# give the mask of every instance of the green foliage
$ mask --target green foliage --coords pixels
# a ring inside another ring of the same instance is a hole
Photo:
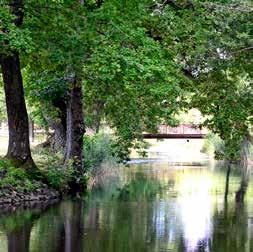
[[[192,97],[192,105],[198,107],[203,114],[208,116],[204,123],[204,125],[220,136],[220,138],[224,141],[225,149],[225,158],[235,160],[239,158],[239,152],[243,140],[250,130],[252,123],[252,118],[253,92],[251,83],[252,81],[243,73],[239,74],[229,67],[225,70],[220,70],[218,69],[208,74],[208,77],[203,77],[202,82],[198,82],[198,89]]]
[[[155,23],[157,28],[154,32],[162,38],[164,45],[173,56],[175,61],[179,64],[189,80],[183,83],[182,89],[188,93],[188,99],[181,104],[187,109],[192,108],[198,108],[205,117],[203,124],[220,137],[224,142],[225,149],[223,157],[230,160],[235,160],[239,158],[239,152],[243,140],[248,133],[252,124],[252,109],[253,105],[252,74],[252,3],[245,1],[234,1],[234,5],[228,1],[192,1],[191,3],[187,1],[174,1],[174,5],[170,4],[166,5],[162,11],[163,16],[160,9]]]
[[[56,189],[63,191],[68,191],[70,188],[70,183],[76,179],[78,179],[81,186],[82,184],[85,189],[85,187],[89,178],[89,173],[82,174],[80,178],[80,175],[75,170],[73,166],[73,161],[70,160],[67,166],[64,166],[62,161],[63,159],[63,152],[53,153],[48,149],[43,148],[45,149],[38,148],[36,151],[35,158],[38,164],[45,174],[48,182],[50,186]]]
[[[93,127],[99,117],[104,119],[114,129],[118,139],[118,145],[122,143],[122,153],[126,156],[132,146],[132,140],[136,138],[140,139],[143,131],[155,131],[157,126],[160,122],[165,121],[170,124],[174,122],[174,114],[178,107],[177,99],[181,91],[179,87],[180,78],[176,78],[179,73],[176,64],[168,58],[167,52],[163,50],[159,42],[147,35],[146,20],[150,15],[150,11],[146,8],[153,1],[145,1],[141,2],[135,1],[105,1],[100,8],[92,1],[82,7],[68,2],[56,2],[48,3],[33,1],[25,7],[28,15],[23,26],[30,30],[35,47],[26,59],[27,65],[25,73],[26,91],[28,95],[29,104],[33,106],[33,115],[41,125],[46,121],[42,119],[48,116],[58,118],[57,110],[54,106],[55,99],[66,101],[67,92],[75,74],[78,73],[79,77],[83,80],[85,117],[86,125]]]
[[[241,143],[250,130],[253,121],[252,58],[252,3],[248,1],[229,1],[219,0],[201,1],[197,0],[189,1],[168,1],[138,0],[86,1],[83,5],[74,1],[38,1],[32,0],[24,4],[24,21],[21,27],[13,25],[14,18],[6,1],[0,5],[0,30],[4,30],[0,35],[0,54],[15,50],[20,52],[22,62],[25,87],[33,118],[41,125],[48,128],[47,117],[59,120],[60,112],[55,103],[60,101],[66,104],[69,88],[77,75],[83,86],[84,96],[85,124],[90,127],[96,127],[103,119],[115,133],[115,138],[111,143],[96,139],[85,139],[85,167],[98,167],[101,162],[113,153],[118,158],[122,160],[129,158],[130,148],[134,147],[142,149],[141,144],[143,131],[155,132],[160,123],[174,125],[179,121],[174,117],[178,112],[196,108],[205,116],[203,124],[224,141],[223,157],[229,159],[237,159]],[[50,169],[49,173],[55,186],[59,186],[62,182],[58,169]],[[99,147],[100,144],[108,147],[108,152]]]
[[[62,160],[62,153],[60,152],[56,153],[52,153],[50,150],[46,149],[37,149],[36,153],[35,158],[42,169],[45,173],[47,178],[48,183],[54,188],[59,189],[66,189],[68,185],[68,183],[71,179],[73,174],[73,168],[72,170],[70,166],[69,169],[63,167]]]
[[[151,144],[145,141],[138,141],[134,146],[135,150],[136,149],[139,156],[144,158],[147,157],[147,150],[151,145]]]
[[[141,139],[143,131],[156,131],[157,124],[164,122],[170,124],[174,124],[174,114],[177,110],[179,105],[176,100],[181,93],[179,85],[181,78],[177,78],[179,74],[176,64],[169,58],[167,53],[159,42],[147,35],[146,18],[153,19],[146,7],[152,2],[146,1],[141,2],[133,1],[126,2],[122,1],[108,1],[100,9],[95,12],[89,13],[89,30],[93,32],[90,43],[90,56],[85,63],[84,99],[86,111],[86,124],[92,125],[98,115],[106,120],[106,121],[115,131],[117,138],[117,145],[122,147],[121,154],[122,158],[126,158],[135,138]]]
[[[57,102],[65,103],[67,98],[67,93],[72,83],[75,76],[82,76],[83,62],[85,60],[86,48],[86,32],[85,28],[86,22],[85,20],[86,12],[85,8],[78,2],[64,1],[30,1],[26,5],[26,18],[23,26],[30,30],[32,39],[35,45],[32,51],[24,58],[27,64],[25,74],[25,84],[28,101],[31,107],[32,115],[36,122],[45,127],[49,127],[48,119],[59,120],[60,113],[54,104]]]
[[[143,131],[155,132],[159,122],[173,125],[177,122],[174,116],[181,109],[198,108],[205,117],[204,125],[222,138],[225,142],[227,158],[236,159],[240,144],[252,123],[252,62],[247,49],[252,45],[252,17],[250,13],[251,3],[238,2],[238,7],[226,1],[187,1],[159,2],[130,0],[132,1],[104,1],[100,7],[96,1],[88,1],[82,6],[68,2],[54,2],[32,1],[26,8],[28,14],[24,27],[30,31],[30,35],[35,45],[27,60],[29,64],[27,68],[27,88],[29,100],[35,108],[35,113],[40,120],[48,114],[56,119],[59,115],[53,105],[56,96],[64,101],[74,73],[78,72],[83,82],[86,125],[92,127],[103,119],[113,128],[116,135],[116,145],[120,159],[127,159],[130,148],[135,146],[134,139],[141,139]]]
[[[117,159],[116,160],[115,153],[116,151],[114,147],[115,143],[114,139],[108,135],[106,134],[96,134],[98,135],[90,136],[85,136],[84,139],[84,145],[85,169],[91,173],[93,175],[94,175],[99,172],[100,169],[102,164],[108,162],[116,163]]]
[[[70,178],[71,177],[68,171],[64,169],[60,166],[49,166],[47,172],[47,177],[49,182],[52,187],[59,189],[59,188],[63,188],[64,184],[66,187],[67,182]]]
[[[4,160],[0,160],[0,171],[1,175],[0,186],[1,189],[11,187],[16,189],[17,191],[22,192],[27,191],[25,192],[30,192],[38,188],[36,182],[31,180],[30,176],[26,172],[24,169],[13,167],[10,163],[10,162]]]
[[[210,155],[214,154],[215,159],[220,160],[226,159],[226,151],[224,143],[218,136],[212,133],[209,133],[206,138],[205,138],[203,147],[201,151],[207,154],[211,154]]]
[[[33,45],[30,34],[30,30],[23,27],[19,27],[14,24],[14,21],[16,18],[12,13],[9,1],[1,1],[0,6],[0,31],[1,29],[0,36],[0,54],[5,53],[10,55],[11,51],[16,51],[25,53],[29,53],[33,46]]]

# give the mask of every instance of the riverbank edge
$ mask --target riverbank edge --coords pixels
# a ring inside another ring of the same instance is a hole
[[[9,188],[0,189],[0,210],[10,207],[33,207],[33,205],[46,205],[51,203],[49,202],[59,202],[65,197],[69,195],[68,191],[58,190],[60,189],[55,189],[39,181],[40,187],[33,191],[29,192],[20,192],[11,187]],[[90,177],[87,183],[87,188],[86,192],[91,191],[94,186],[98,183],[101,177],[108,176],[106,169],[102,169],[100,173],[93,177]],[[183,164],[179,162],[169,162],[170,165],[175,166],[180,166],[182,165],[187,167],[198,166],[203,166],[207,164],[207,162],[198,163],[198,162]],[[154,162],[164,162],[164,160],[154,159],[150,160],[148,159],[144,161],[143,159],[133,159],[127,164],[134,164]],[[216,161],[216,163],[222,164],[225,161]],[[250,159],[249,165],[253,167],[253,163]]]
[[[73,196],[67,188],[63,189],[56,189],[40,181],[35,182],[40,184],[39,188],[32,191],[21,192],[17,190],[14,187],[10,186],[0,189],[0,211],[5,208],[18,207],[18,208],[27,207],[33,207],[33,205],[47,205],[52,203],[50,202],[59,202],[65,198],[72,195]],[[104,175],[105,171],[103,169],[102,172],[93,177],[90,177],[87,183],[87,187],[85,193],[91,191],[94,186],[95,186],[97,181]]]
[[[13,206],[17,206],[28,205],[31,203],[47,203],[53,200],[55,200],[59,201],[63,198],[63,194],[61,191],[51,188],[46,185],[42,186],[42,187],[30,192],[22,192],[15,190],[11,188],[5,188],[0,190],[0,194],[2,194],[2,196],[0,196],[0,209],[4,207],[6,207],[6,205]]]
[[[74,196],[71,192],[70,188],[66,187],[59,189],[54,188],[51,186],[40,181],[32,180],[32,182],[37,184],[37,188],[31,191],[27,189],[23,191],[19,191],[16,187],[10,185],[6,185],[5,187],[0,189],[0,211],[5,208],[15,207],[21,208],[25,206],[30,207],[37,204],[46,205],[53,201],[59,202],[63,199],[69,196]],[[105,163],[99,173],[95,174],[94,176],[90,176],[87,182],[87,187],[85,191],[80,193],[86,193],[92,190],[92,189],[103,177],[108,175],[106,163]],[[0,175],[0,181],[1,179],[1,173]],[[76,196],[80,196],[78,193]]]

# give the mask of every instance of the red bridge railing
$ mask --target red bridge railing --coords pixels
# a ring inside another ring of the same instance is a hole
[[[203,130],[202,130],[197,126],[199,125],[186,124],[182,124],[176,127],[172,127],[165,125],[160,125],[158,128],[158,133],[165,134],[203,134]]]
[[[186,124],[182,124],[176,127],[172,127],[165,125],[160,125],[158,128],[158,133],[153,134],[147,133],[143,134],[144,138],[184,138],[191,139],[204,138],[206,135],[206,130],[204,130],[200,129],[198,125]]]

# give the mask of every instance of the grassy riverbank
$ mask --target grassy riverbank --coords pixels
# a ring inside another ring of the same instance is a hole
[[[4,204],[21,204],[22,202],[37,201],[45,201],[58,198],[59,200],[64,194],[68,194],[70,190],[70,185],[75,175],[74,170],[70,163],[68,167],[64,166],[64,154],[63,150],[59,150],[57,153],[53,152],[48,148],[42,148],[40,145],[32,147],[33,157],[39,169],[45,177],[45,181],[44,182],[34,179],[26,170],[15,167],[9,162],[3,159],[3,155],[0,161],[0,206]],[[83,183],[83,188],[90,188],[99,181],[102,177],[106,175],[108,168],[117,164],[116,159],[113,155],[112,145],[113,141],[108,135],[100,134],[90,137],[84,137],[85,174],[80,178],[81,183]],[[6,148],[2,148],[2,150],[6,153]]]

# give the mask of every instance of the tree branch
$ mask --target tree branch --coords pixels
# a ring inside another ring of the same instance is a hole
[[[203,6],[208,9],[211,10],[229,11],[242,12],[249,13],[253,12],[253,7],[249,6],[250,5],[235,4],[225,5],[213,3],[203,3]]]
[[[200,3],[200,6],[204,7],[206,9],[213,11],[227,11],[242,12],[249,13],[253,12],[253,8],[251,5],[241,4],[222,4],[210,3],[204,2],[206,3]],[[166,6],[169,6],[176,10],[189,9],[195,10],[195,6],[194,3],[189,0],[182,4],[181,5],[179,0],[178,4],[176,0],[166,0],[162,2],[164,3],[156,3],[149,7],[150,9],[159,10],[157,11],[163,12]]]
[[[232,55],[238,54],[242,52],[249,51],[253,50],[253,46],[248,47],[244,48],[243,48],[236,51],[229,53]]]

